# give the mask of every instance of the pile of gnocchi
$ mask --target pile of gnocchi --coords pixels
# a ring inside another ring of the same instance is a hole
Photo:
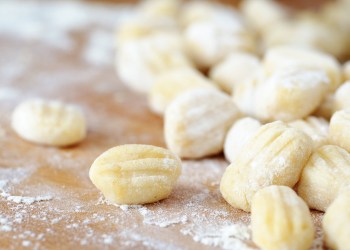
[[[345,62],[350,54],[350,0],[330,1],[317,11],[305,10],[293,10],[273,0],[243,0],[237,10],[215,2],[196,0],[183,2],[179,0],[145,0],[134,7],[134,12],[122,22],[117,31],[116,40],[116,69],[121,81],[131,89],[147,95],[150,109],[157,114],[164,117],[164,137],[168,149],[147,145],[122,145],[109,150],[96,159],[89,172],[91,180],[107,199],[118,204],[144,204],[167,198],[181,173],[181,159],[198,159],[223,153],[229,164],[222,177],[219,189],[224,199],[235,208],[251,212],[253,241],[260,247],[267,250],[294,249],[309,249],[314,238],[315,231],[309,208],[325,212],[323,226],[326,244],[333,249],[348,250],[350,246],[350,134],[350,62]],[[14,129],[24,136],[28,130],[16,125],[21,118],[19,109],[14,116]],[[77,127],[80,123],[69,117],[65,117]],[[60,146],[68,141],[55,143]],[[74,141],[82,139],[80,134]]]

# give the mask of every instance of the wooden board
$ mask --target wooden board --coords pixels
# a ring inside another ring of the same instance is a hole
[[[197,161],[184,161],[183,173],[172,195],[164,201],[140,207],[120,207],[107,203],[88,178],[88,171],[95,158],[107,149],[120,144],[137,143],[164,146],[162,126],[162,119],[149,111],[146,97],[129,91],[118,79],[113,68],[113,26],[125,12],[125,7],[96,5],[91,3],[57,2],[25,2],[10,1],[0,3],[0,47],[0,233],[0,249],[193,249],[257,249],[250,239],[249,224],[249,214],[232,208],[223,200],[218,189],[221,176],[228,163],[221,156]],[[86,140],[74,147],[64,148],[45,147],[27,142],[18,137],[11,128],[11,112],[18,103],[32,97],[63,100],[80,106],[87,117],[88,133]],[[318,234],[313,249],[323,249],[320,228],[321,213],[313,212]]]

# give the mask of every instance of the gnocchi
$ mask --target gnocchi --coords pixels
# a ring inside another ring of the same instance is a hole
[[[149,145],[130,144],[115,147],[108,150],[102,154],[95,160],[90,169],[89,176],[92,182],[103,194],[108,200],[114,203],[127,205],[151,203],[167,198],[170,194],[177,180],[181,173],[181,160],[174,154],[166,149]]]

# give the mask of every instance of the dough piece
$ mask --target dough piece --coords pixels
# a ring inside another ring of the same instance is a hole
[[[317,70],[289,69],[290,68],[283,69],[281,68],[273,74],[257,88],[256,101],[256,116],[260,119],[266,121],[282,120],[283,121],[290,121],[303,118],[309,115],[320,105],[326,94],[328,89],[329,80],[327,76],[324,72]]]
[[[346,192],[339,195],[329,207],[326,212],[323,218],[322,224],[324,232],[324,238],[327,246],[333,249],[342,250],[346,250],[350,249],[349,233],[350,231],[350,192]]]
[[[226,170],[221,180],[220,187],[221,194],[226,201],[234,207],[246,211],[250,211],[252,198],[257,191],[265,187],[272,185],[283,185],[293,187],[298,181],[302,170],[311,154],[313,148],[311,139],[304,133],[297,129],[291,128],[282,122],[278,121],[262,126],[242,148],[239,155]]]
[[[334,97],[334,105],[333,110],[334,112],[345,109],[350,109],[350,81],[347,81],[336,90]]]
[[[270,76],[266,76],[260,71],[252,77],[246,80],[246,82],[239,84],[234,92],[234,100],[242,113],[264,121],[273,121],[275,120],[290,121],[303,118],[309,115],[320,105],[326,94],[328,89],[328,78],[324,72],[317,70],[306,70],[294,68],[280,68]]]
[[[171,19],[154,19],[146,18],[140,15],[131,15],[130,17],[123,19],[117,29],[116,35],[116,39],[117,49],[129,42],[149,36],[160,34],[164,34],[175,35],[179,32],[175,21]]]
[[[269,48],[281,45],[285,45],[299,47],[310,48],[328,53],[338,58],[344,55],[348,49],[345,37],[346,35],[341,32],[332,25],[326,22],[318,15],[306,12],[293,19],[283,21],[275,24],[265,32],[263,37],[266,47]]]
[[[259,121],[249,117],[247,117],[236,121],[227,134],[225,141],[224,148],[224,153],[226,160],[232,163],[239,155],[243,146],[245,145],[254,134],[261,126],[261,124]]]
[[[273,0],[244,0],[241,5],[241,8],[244,16],[248,22],[254,29],[260,33],[264,33],[267,30],[271,29],[271,26],[284,20],[288,17],[288,10],[284,6],[279,4]]]
[[[227,131],[239,115],[238,111],[236,107],[229,96],[217,90],[205,88],[201,88],[186,92],[176,98],[169,106],[166,111],[164,124],[165,140],[168,148],[183,158],[199,158],[212,155],[219,153],[223,150],[224,141]]]
[[[289,126],[299,129],[305,133],[312,139],[314,147],[314,149],[316,149],[327,144],[328,144],[328,136],[329,124],[325,119],[311,116],[303,120],[298,120],[288,123]]]
[[[305,203],[291,188],[284,186],[269,186],[258,191],[254,196],[252,202],[252,214],[251,218],[252,222],[252,234],[253,240],[261,249],[268,250],[307,250],[311,247],[315,234],[315,230],[310,212],[308,207]]]
[[[327,145],[318,149],[312,154],[303,171],[298,186],[298,193],[306,202],[310,208],[319,210],[320,211],[326,211],[327,208],[337,196],[341,192],[345,189],[350,187],[350,154],[340,147],[332,145]]]
[[[83,140],[86,136],[86,124],[85,119],[81,111],[73,105],[69,105],[58,101],[49,101],[38,99],[34,99],[32,100],[28,100],[21,103],[17,106],[13,112],[12,119],[12,127],[18,135],[24,139],[35,143],[53,146],[63,147],[75,144]]]
[[[329,89],[334,92],[342,82],[341,66],[337,60],[332,56],[328,54],[308,48],[303,48],[290,46],[284,45],[286,46],[279,46],[269,49],[266,54],[263,61],[263,66],[265,71],[268,75],[272,74],[277,70],[281,68],[291,67],[303,69],[308,70],[320,70],[324,72],[328,75],[330,81],[330,85]]]
[[[215,89],[215,84],[213,83],[198,71],[194,69],[189,68],[180,69],[170,70],[162,74],[158,77],[153,85],[149,94],[149,105],[153,111],[159,114],[163,114],[170,103],[179,95],[187,91],[197,88],[210,88]]]
[[[139,6],[138,4],[138,11],[140,14],[145,16],[149,18],[156,18],[161,19],[165,17],[166,18],[176,18],[179,12],[181,5],[182,0],[143,0]]]
[[[149,92],[158,75],[168,70],[173,69],[193,67],[192,65],[183,52],[182,41],[180,37],[176,35],[172,35],[168,34],[159,34],[132,41],[129,42],[119,48],[116,58],[116,64],[118,75],[125,84],[132,89],[139,92],[145,93]]]
[[[349,132],[350,128],[350,109],[346,110],[342,110],[335,113],[332,117],[330,123],[329,133],[329,137],[332,142],[333,143],[345,149],[349,152],[350,152],[350,136]]]
[[[256,45],[255,38],[245,25],[242,20],[237,20],[236,16],[234,13],[232,16],[226,15],[219,18],[215,18],[212,20],[206,20],[194,22],[185,29],[184,34],[184,43],[188,55],[199,68],[209,68],[216,64],[221,60],[224,59],[227,54],[238,51],[245,51],[250,52],[255,51]]]
[[[242,17],[239,12],[234,9],[230,8],[226,5],[211,1],[195,0],[185,2],[181,10],[180,15],[179,21],[182,27],[185,28],[189,26],[194,23],[204,21],[221,19],[221,20],[225,19],[233,21],[232,19],[239,23],[242,22]]]
[[[212,80],[219,85],[219,87],[229,94],[231,94],[234,88],[239,84],[245,81],[245,79],[252,76],[256,72],[257,72],[260,67],[260,61],[258,57],[252,54],[248,53],[240,52],[231,54],[218,64],[213,67],[210,71],[209,75]]]
[[[146,145],[129,144],[131,145],[122,145],[109,149],[97,158],[92,165],[89,172],[89,176],[94,185],[99,189],[108,200],[114,203],[131,205],[136,204],[142,204],[155,202],[167,198],[170,194],[181,172],[181,161],[177,156],[168,150],[158,147]]]

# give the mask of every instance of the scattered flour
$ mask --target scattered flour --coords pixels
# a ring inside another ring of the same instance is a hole
[[[53,198],[53,197],[49,195],[43,196],[32,197],[16,196],[12,196],[7,194],[2,193],[1,196],[6,198],[9,201],[16,203],[23,203],[27,205],[30,205],[36,202],[47,201],[52,200]]]
[[[202,243],[202,244],[217,247],[224,249],[232,249],[247,250],[252,249],[243,242],[250,240],[250,232],[249,227],[243,224],[237,223],[239,224],[232,224],[220,227],[212,227],[208,226],[207,228],[202,228],[200,227],[191,229],[187,228],[180,231],[185,235],[190,235],[193,237],[194,241]]]

